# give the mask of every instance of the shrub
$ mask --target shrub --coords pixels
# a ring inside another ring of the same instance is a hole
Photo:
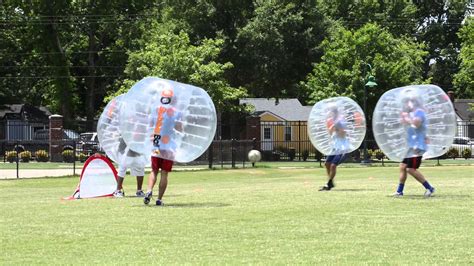
[[[290,162],[291,161],[293,161],[296,155],[296,149],[292,147],[291,146],[288,150],[288,154]]]
[[[451,147],[451,149],[450,147],[447,153],[447,157],[449,158],[453,158],[454,159],[459,157],[459,152],[455,147]]]
[[[22,162],[28,163],[31,159],[32,155],[30,151],[24,151],[20,153],[19,156]]]
[[[15,162],[17,159],[17,152],[15,151],[7,151],[5,154],[6,160],[11,163]]]
[[[85,162],[86,161],[88,157],[87,155],[83,153],[79,153],[78,155],[78,159],[82,162]]]
[[[49,158],[48,152],[47,152],[44,150],[39,150],[35,152],[35,156],[37,161],[40,162],[46,162],[50,159]]]
[[[367,150],[368,158],[370,159],[375,158],[375,154],[374,150],[370,149]]]
[[[380,160],[384,158],[385,158],[385,154],[381,151],[383,150],[377,149],[373,151],[373,153],[376,159]]]
[[[323,154],[316,149],[315,155],[315,159],[319,162],[321,162],[322,158],[323,158]]]
[[[467,159],[471,158],[472,154],[472,150],[469,148],[467,148],[463,150],[462,155],[463,158]]]
[[[309,151],[308,150],[304,150],[302,153],[302,157],[303,161],[306,161],[308,159],[309,155]]]
[[[64,150],[62,153],[63,161],[66,162],[74,162],[75,158],[74,154],[72,150]]]

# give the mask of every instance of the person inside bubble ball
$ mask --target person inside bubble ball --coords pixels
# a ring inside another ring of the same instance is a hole
[[[158,197],[155,204],[160,206],[164,205],[162,198],[166,190],[168,182],[168,173],[172,171],[173,161],[174,156],[177,146],[175,140],[177,132],[182,131],[182,124],[180,123],[181,113],[171,104],[176,101],[173,90],[170,88],[166,88],[161,92],[160,105],[157,109],[156,116],[152,121],[155,121],[155,127],[153,136],[153,149],[151,158],[152,164],[152,170],[149,176],[147,191],[144,198],[144,204],[149,204],[152,197],[152,191],[157,180],[157,176],[161,168],[161,175],[159,185]],[[164,160],[162,157],[169,158]]]
[[[144,193],[142,189],[144,174],[145,162],[137,161],[132,162],[128,161],[127,164],[134,165],[130,167],[130,175],[136,176],[137,184],[136,197],[144,197]],[[125,193],[123,189],[123,182],[126,175],[127,169],[127,165],[123,163],[119,164],[117,176],[118,176],[117,187],[113,194],[114,197],[120,198],[125,196]],[[120,139],[118,151],[122,156],[126,153],[127,158],[134,158],[139,159],[141,155],[129,149],[127,151],[125,142],[121,136]]]
[[[327,156],[325,164],[328,180],[327,184],[319,189],[321,191],[329,191],[335,186],[333,181],[336,175],[337,170],[337,166],[343,162],[347,157],[346,153],[349,148],[349,142],[346,136],[347,123],[344,118],[340,113],[336,105],[333,105],[328,107],[328,119],[326,120],[326,124],[331,140],[332,144],[332,148],[331,155]]]
[[[400,164],[400,171],[399,184],[394,196],[398,197],[403,196],[404,185],[406,181],[408,172],[412,176],[426,188],[425,196],[427,197],[432,196],[435,190],[429,183],[420,171],[417,170],[421,164],[423,154],[426,152],[428,143],[426,121],[426,115],[422,105],[418,97],[411,96],[403,101],[404,109],[401,115],[401,123],[404,124],[407,132],[407,142],[409,149],[406,156]]]

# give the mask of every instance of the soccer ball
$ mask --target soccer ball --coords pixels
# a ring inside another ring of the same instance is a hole
[[[260,151],[256,150],[250,150],[248,154],[248,158],[251,163],[253,163],[257,162],[261,160],[261,155]]]

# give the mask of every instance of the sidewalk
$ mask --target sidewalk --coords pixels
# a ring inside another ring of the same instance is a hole
[[[19,179],[26,178],[50,177],[67,176],[73,176],[73,168],[59,169],[19,169]],[[17,179],[17,169],[2,169],[0,172],[0,179]],[[191,171],[209,169],[205,167],[177,167],[172,169],[175,171]],[[78,176],[82,173],[82,166],[77,166],[74,173]],[[145,168],[145,172],[150,172],[152,168]]]

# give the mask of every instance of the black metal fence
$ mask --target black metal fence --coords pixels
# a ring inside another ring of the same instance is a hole
[[[208,150],[191,164],[206,164],[210,167],[222,167],[227,166],[236,167],[248,165],[247,154],[252,148],[261,151],[263,161],[312,161],[319,160],[323,157],[310,142],[307,131],[306,121],[297,121],[295,122],[261,122],[259,131],[259,139],[247,140],[214,140]],[[0,160],[6,163],[7,159],[6,153],[10,151],[31,151],[33,161],[38,150],[44,150],[49,152],[49,137],[46,124],[34,123],[16,123],[0,124],[0,129],[4,138],[0,138]],[[474,121],[457,123],[457,136],[452,146],[458,152],[448,157],[462,158],[466,150],[472,151],[474,144],[472,140],[474,136]],[[68,150],[73,150],[75,154],[84,153],[88,155],[98,150],[90,149],[86,150],[81,141],[77,132],[65,130],[64,138],[54,145],[60,145],[61,151]],[[367,148],[372,151],[379,148],[371,136],[370,130],[367,136]],[[362,151],[357,149],[351,155],[354,161],[361,161]]]

